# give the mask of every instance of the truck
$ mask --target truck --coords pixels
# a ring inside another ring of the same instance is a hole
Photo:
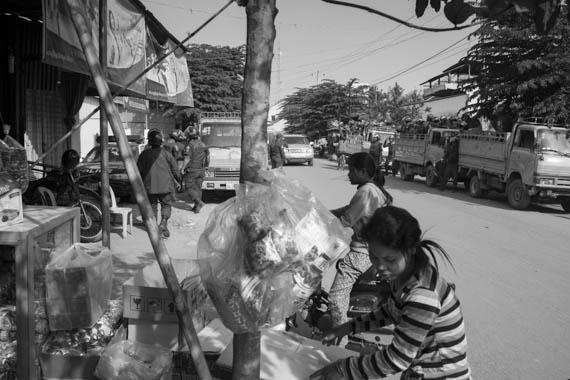
[[[387,157],[388,153],[388,147],[383,144],[391,137],[395,137],[395,130],[390,128],[371,127],[366,132],[364,136],[360,135],[350,135],[346,136],[346,140],[340,140],[338,144],[338,152],[350,155],[359,152],[369,152],[371,143],[374,136],[380,136],[380,142],[383,146],[383,157]]]
[[[210,160],[209,165],[206,171],[202,186],[203,191],[235,191],[239,183],[240,175],[241,147],[242,132],[241,123],[241,112],[204,112],[200,114],[198,126],[202,141],[210,151]]]
[[[394,147],[393,170],[399,172],[402,179],[406,181],[412,181],[416,175],[425,177],[426,183],[429,187],[433,187],[437,185],[439,179],[436,168],[436,163],[442,160],[444,155],[444,146],[446,139],[451,138],[459,133],[459,129],[442,128],[430,127],[426,133],[397,133],[394,140]]]
[[[462,133],[459,137],[459,170],[462,177],[468,178],[468,187],[470,195],[476,198],[485,196],[491,190],[506,193],[509,205],[515,209],[526,209],[531,202],[544,203],[560,203],[566,212],[570,212],[570,126],[548,124],[536,118],[517,122],[510,133],[493,132],[473,133]]]

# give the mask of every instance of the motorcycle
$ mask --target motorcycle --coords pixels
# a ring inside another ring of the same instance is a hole
[[[42,187],[50,190],[54,194],[55,200],[57,206],[79,207],[80,211],[80,242],[96,242],[102,240],[102,213],[101,198],[99,194],[92,190],[82,185],[78,184],[79,174],[73,170],[62,168],[57,168],[46,173],[45,176],[37,180],[30,181],[29,186],[23,196],[23,203],[30,205],[47,205],[47,201],[42,195],[40,191]]]
[[[388,299],[390,291],[388,282],[384,281],[378,279],[372,267],[358,278],[351,291],[349,305],[349,309],[347,315],[350,318],[354,318],[360,315],[367,314],[376,309]],[[324,333],[332,328],[332,320],[329,309],[329,294],[322,287],[318,287],[311,295],[300,311],[299,313],[294,314],[286,319],[285,324],[286,331],[299,327],[296,319],[298,314],[310,328],[310,335],[311,339],[321,339]],[[365,333],[349,336],[346,348],[363,353],[376,350],[386,345],[384,342],[386,336],[391,336],[391,328],[386,328],[376,333]]]

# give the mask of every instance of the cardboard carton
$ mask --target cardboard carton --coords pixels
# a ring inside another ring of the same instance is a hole
[[[178,323],[174,301],[164,281],[162,273],[157,263],[144,268],[123,284],[123,317],[138,320],[152,321],[162,323]],[[172,259],[172,262],[178,281],[183,283],[183,291],[188,305],[191,312],[198,309],[202,309],[207,298],[207,294],[200,279],[198,265],[195,260]]]

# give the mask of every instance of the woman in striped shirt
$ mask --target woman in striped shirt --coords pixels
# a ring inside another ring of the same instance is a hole
[[[364,231],[369,244],[370,259],[379,276],[391,283],[391,294],[389,300],[376,311],[343,324],[327,332],[322,342],[327,345],[337,344],[343,336],[364,331],[371,331],[389,325],[394,325],[394,335],[390,345],[374,353],[345,359],[333,363],[314,373],[310,378],[315,380],[358,379],[376,379],[403,372],[401,379],[411,380],[420,379],[442,379],[470,380],[471,374],[466,355],[467,345],[463,320],[459,302],[452,287],[439,275],[436,253],[451,264],[450,258],[441,246],[431,240],[423,240],[418,221],[406,210],[392,206],[387,206],[376,211]]]

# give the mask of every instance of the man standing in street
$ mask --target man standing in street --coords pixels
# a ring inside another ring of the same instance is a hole
[[[453,189],[456,190],[457,189],[458,175],[458,161],[459,155],[458,151],[459,147],[459,140],[455,137],[451,137],[445,145],[444,152],[444,161],[445,167],[443,175],[441,179],[440,190],[445,190],[448,181],[451,176],[453,179]]]
[[[202,200],[202,185],[205,173],[209,165],[210,157],[209,150],[201,140],[196,126],[192,125],[186,129],[186,134],[189,141],[185,148],[184,157],[184,162],[182,170],[184,181],[185,190],[194,206],[192,210],[196,213],[199,213],[201,209],[205,204]]]
[[[269,149],[269,153],[272,167],[272,169],[278,168],[283,166],[284,162],[286,161],[285,157],[283,137],[281,134],[277,134],[274,142],[270,145]]]
[[[168,238],[170,234],[167,226],[168,220],[171,216],[172,208],[176,186],[175,180],[181,182],[180,172],[176,160],[168,150],[162,148],[163,138],[161,132],[157,130],[152,130],[148,135],[148,144],[152,148],[142,151],[137,161],[137,165],[147,192],[155,218],[158,218],[158,204],[160,201],[161,209],[161,221],[159,227],[162,238]]]
[[[381,141],[380,143],[380,138],[378,135],[374,135],[371,143],[369,152],[372,157],[373,157],[376,167],[377,170],[379,170],[382,157],[382,151],[383,149]]]

